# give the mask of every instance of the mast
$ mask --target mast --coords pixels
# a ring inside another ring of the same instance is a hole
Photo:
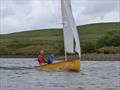
[[[65,35],[64,31],[67,24],[65,21],[65,14],[64,7],[63,3],[64,5],[63,0],[61,0],[61,7],[62,15],[62,19],[63,31],[64,35],[63,36],[65,39]],[[67,52],[65,42],[64,40],[64,49],[65,57],[65,61],[67,61]]]

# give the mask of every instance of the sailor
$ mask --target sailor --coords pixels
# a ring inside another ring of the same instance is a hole
[[[41,51],[40,50],[38,54],[37,58],[38,56],[38,61],[41,66],[43,64],[46,63],[45,58],[43,54],[44,54],[44,51],[42,50]]]
[[[53,54],[50,54],[47,59],[47,64],[52,64],[54,60],[54,58]]]

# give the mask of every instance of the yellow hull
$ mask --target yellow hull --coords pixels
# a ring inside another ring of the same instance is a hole
[[[39,66],[35,66],[36,69],[41,70],[54,71],[65,71],[63,70],[67,71],[65,70],[70,71],[74,71],[79,72],[80,70],[80,60],[72,60],[68,61],[63,61],[51,64],[47,64]]]

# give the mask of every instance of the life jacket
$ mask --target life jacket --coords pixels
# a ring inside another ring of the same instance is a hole
[[[52,64],[54,59],[52,56],[49,56],[47,59],[47,63],[50,64]]]
[[[38,60],[39,64],[45,63],[44,55],[40,53],[38,55]]]

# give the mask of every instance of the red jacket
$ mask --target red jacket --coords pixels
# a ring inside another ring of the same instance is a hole
[[[38,56],[38,60],[39,64],[45,63],[45,59],[43,54],[39,53]]]

